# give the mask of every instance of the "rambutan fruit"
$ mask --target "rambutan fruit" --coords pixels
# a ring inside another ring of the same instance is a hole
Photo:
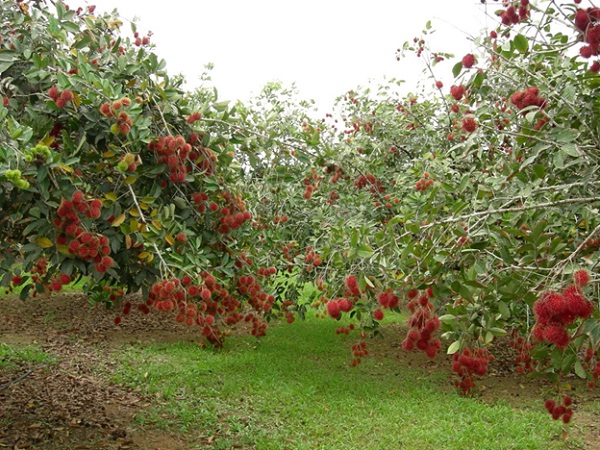
[[[466,54],[462,59],[462,66],[467,69],[472,67],[475,64],[476,60],[474,55],[472,54]]]
[[[590,280],[590,275],[588,271],[583,269],[579,269],[581,270],[577,270],[574,274],[574,281],[575,285],[579,287],[583,287],[587,286]]]
[[[380,309],[376,309],[378,310],[373,311],[373,318],[378,321],[379,321],[383,320],[384,316],[384,312]]]

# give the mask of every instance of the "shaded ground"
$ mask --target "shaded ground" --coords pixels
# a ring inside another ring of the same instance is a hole
[[[179,438],[158,431],[134,429],[131,424],[137,413],[150,404],[139,393],[109,384],[97,375],[99,371],[110,371],[112,362],[111,353],[122,343],[154,340],[163,341],[187,339],[196,340],[195,331],[164,320],[156,315],[132,314],[125,319],[125,326],[114,326],[115,313],[100,307],[90,308],[84,297],[79,294],[67,294],[57,298],[38,298],[22,302],[16,299],[0,299],[0,344],[37,344],[46,352],[57,357],[56,361],[33,367],[18,367],[0,368],[0,448],[21,449],[145,449],[175,450],[189,448]]]
[[[33,367],[0,367],[0,448],[21,449],[139,449],[182,450],[190,448],[178,435],[156,430],[142,430],[134,422],[136,415],[156,400],[144,398],[140,393],[107,383],[98,373],[109,373],[113,364],[112,354],[124,343],[130,342],[198,340],[197,329],[187,328],[154,314],[133,313],[125,318],[123,326],[114,326],[115,313],[100,307],[90,308],[82,294],[66,294],[56,298],[38,298],[24,302],[14,299],[0,299],[0,344],[36,344],[56,359]],[[489,376],[478,383],[482,399],[489,402],[504,401],[521,408],[529,398],[542,399],[550,387],[542,381],[530,380],[515,373],[510,348],[501,347],[503,356],[492,363]],[[398,358],[398,371],[407,366],[418,367],[426,372],[449,376],[449,364],[444,354],[432,361],[418,353],[407,353],[400,349],[405,332],[400,325],[386,326],[386,339],[370,346],[373,357]],[[577,411],[575,432],[584,436],[588,449],[600,449],[600,412]],[[598,391],[584,390],[582,384],[570,379],[578,402],[593,403],[600,399]],[[211,448],[208,437],[204,448]]]

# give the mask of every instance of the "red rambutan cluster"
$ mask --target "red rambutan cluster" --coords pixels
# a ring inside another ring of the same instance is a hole
[[[474,116],[470,115],[464,117],[462,123],[461,127],[463,131],[468,133],[472,133],[477,129],[478,125],[478,124]]]
[[[100,113],[104,116],[108,118],[112,118],[120,112],[124,108],[128,108],[131,104],[131,100],[127,97],[123,97],[122,99],[116,100],[111,103],[103,103],[100,107]]]
[[[593,303],[587,300],[581,288],[589,283],[589,274],[583,273],[586,271],[577,271],[574,276],[575,284],[569,286],[561,293],[551,291],[543,293],[533,306],[536,322],[532,332],[533,337],[538,341],[550,343],[561,349],[565,348],[570,342],[568,327],[579,318],[583,319],[591,317],[594,308]]]
[[[351,297],[359,297],[361,294],[360,288],[358,286],[358,281],[355,275],[348,275],[345,279],[345,286],[347,290],[346,292],[346,296]]]
[[[498,12],[500,18],[503,25],[508,26],[516,24],[527,19],[530,15],[530,11],[529,0],[520,0],[518,1],[505,1],[503,2],[506,9]]]
[[[104,273],[114,266],[114,260],[109,256],[111,251],[109,245],[109,241],[107,237],[100,234],[92,233],[86,231],[82,231],[68,244],[68,252],[85,261],[94,263],[96,272]]]
[[[441,342],[437,339],[433,338],[433,335],[440,326],[440,321],[434,311],[434,305],[428,300],[433,297],[430,288],[427,291],[419,296],[418,291],[413,290],[409,291],[408,296],[410,300],[408,304],[409,311],[413,314],[406,320],[410,328],[405,338],[402,343],[403,348],[408,351],[417,349],[426,353],[428,357],[433,358],[441,348]]]
[[[583,9],[577,9],[574,16],[574,20],[575,26],[579,29],[582,34],[582,40],[587,44],[580,48],[579,52],[582,57],[587,59],[592,57],[600,55],[600,8],[590,7],[585,10]],[[594,64],[598,64],[597,60]],[[589,69],[596,72],[591,68]]]
[[[331,318],[338,319],[340,318],[343,312],[350,312],[354,307],[354,303],[347,298],[343,297],[333,300],[329,300],[326,304],[327,313]]]
[[[230,192],[225,191],[220,194],[223,200],[223,206],[221,207],[214,202],[209,203],[209,209],[214,212],[219,212],[220,214],[217,230],[220,234],[228,234],[233,230],[240,228],[241,226],[252,218],[252,214],[246,210],[246,206],[240,195],[234,197]]]
[[[150,43],[150,39],[152,35],[152,32],[148,32],[146,36],[140,36],[139,32],[135,32],[134,35],[134,45],[138,46],[144,46],[149,44]]]
[[[58,292],[62,289],[63,285],[69,284],[71,281],[71,277],[65,273],[61,274],[57,277],[52,280],[48,285],[48,289],[51,291]]]
[[[351,363],[352,367],[354,367],[362,362],[361,358],[367,356],[368,356],[368,351],[366,348],[366,343],[363,341],[357,343],[352,345],[352,350],[354,359],[353,359]]]
[[[35,263],[30,270],[31,277],[33,284],[43,284],[42,278],[46,275],[48,266],[48,262],[46,258],[39,258]],[[34,297],[36,293],[34,290]]]
[[[364,175],[361,174],[354,182],[354,184],[358,189],[362,189],[368,187],[371,193],[375,194],[379,194],[384,192],[383,183],[372,174],[368,174]]]
[[[304,260],[308,265],[307,267],[307,271],[312,271],[313,267],[317,267],[321,265],[322,263],[322,259],[320,255],[313,250],[311,246],[307,246],[305,255]]]
[[[515,360],[517,367],[517,372],[520,374],[526,374],[534,371],[533,361],[531,356],[531,352],[535,346],[535,345],[519,336],[515,329],[513,331],[512,338],[509,342],[509,346],[515,349],[517,353]]]
[[[589,388],[595,387],[597,383],[600,376],[600,350],[595,349],[591,347],[587,347],[584,359],[583,367],[592,379],[588,383]]]
[[[450,89],[450,93],[453,98],[457,101],[460,101],[463,97],[465,93],[465,90],[464,86],[460,85],[452,85]]]
[[[277,269],[274,267],[260,267],[262,268],[258,268],[257,273],[258,276],[267,277],[271,276],[277,273]]]
[[[460,379],[455,381],[455,386],[461,389],[462,394],[466,396],[470,394],[475,386],[475,376],[484,376],[487,372],[489,363],[494,359],[487,349],[481,348],[476,348],[472,350],[465,348],[460,352],[453,354],[452,359],[453,359],[452,370]]]
[[[310,176],[308,176],[303,180],[303,184],[305,187],[305,191],[303,195],[303,199],[309,200],[320,185],[322,178],[316,171],[316,170],[312,168]]]
[[[565,396],[562,400],[562,404],[558,404],[555,400],[549,399],[544,402],[545,409],[549,412],[554,420],[558,420],[562,418],[562,421],[566,424],[570,422],[573,414],[573,410],[568,407],[572,405],[572,400],[569,396]]]
[[[61,235],[57,239],[57,245],[68,245],[67,249],[69,253],[74,255],[85,261],[94,263],[96,271],[100,273],[104,273],[114,265],[114,260],[109,256],[111,252],[108,238],[100,234],[87,232],[81,226],[81,219],[79,215],[81,214],[90,219],[98,219],[101,215],[102,202],[97,199],[85,199],[84,194],[80,191],[75,191],[70,200],[63,200],[59,206],[57,213],[58,218],[54,219],[53,224],[61,231]],[[73,239],[68,243],[69,237]]]
[[[539,96],[539,90],[536,86],[532,86],[523,91],[516,92],[511,95],[510,99],[511,103],[515,105],[519,110],[523,110],[523,109],[531,106],[535,106],[541,109],[546,107],[547,103],[546,99]]]
[[[207,271],[201,273],[199,278],[195,281],[188,275],[184,275],[181,280],[176,278],[158,281],[151,287],[148,299],[145,304],[139,306],[149,310],[147,306],[152,306],[159,311],[176,312],[175,321],[189,325],[198,325],[205,341],[216,347],[221,347],[226,333],[219,325],[233,326],[242,321],[252,322],[252,334],[257,337],[264,336],[266,332],[266,324],[253,313],[242,314],[240,310],[242,303],[235,298]],[[252,276],[243,276],[238,279],[238,291],[256,297],[250,299],[250,304],[261,313],[268,310],[275,299],[271,296],[266,295]]]
[[[201,119],[201,114],[197,112],[195,112],[189,116],[186,120],[187,123],[192,124],[197,121]]]
[[[424,191],[434,184],[434,180],[430,178],[430,174],[428,172],[424,172],[423,176],[416,182],[415,186],[415,190],[418,191]]]
[[[239,277],[237,285],[238,293],[248,296],[248,302],[257,312],[268,312],[270,311],[275,300],[274,295],[268,295],[262,288],[262,287],[254,277],[250,275],[243,275]]]
[[[206,211],[206,203],[205,203],[209,198],[208,194],[204,193],[196,192],[192,194],[192,201],[196,207],[197,211],[201,213],[207,212]],[[218,204],[217,207],[218,209]]]
[[[69,102],[73,101],[74,97],[73,92],[68,89],[60,92],[56,86],[52,86],[47,93],[48,97],[50,97],[58,108],[63,109]]]
[[[393,294],[391,288],[388,288],[386,291],[382,292],[377,295],[378,304],[385,309],[392,309],[397,307],[399,302],[399,298]]]
[[[337,334],[343,334],[347,335],[351,333],[350,332],[354,330],[355,328],[354,324],[351,324],[347,326],[348,327],[343,326],[336,329],[335,332]]]
[[[169,178],[172,183],[181,183],[185,182],[186,174],[190,169],[188,165],[188,158],[195,159],[192,154],[192,146],[180,135],[175,137],[171,136],[161,137],[150,142],[149,149],[156,152],[158,156],[157,162],[166,164],[169,170]]]

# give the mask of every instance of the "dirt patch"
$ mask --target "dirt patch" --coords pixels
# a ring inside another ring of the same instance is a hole
[[[114,325],[115,312],[99,306],[90,307],[83,295],[68,294],[57,297],[41,297],[24,302],[13,298],[0,300],[0,343],[16,346],[37,345],[54,357],[51,363],[0,369],[0,448],[23,449],[171,449],[176,450],[189,448],[180,438],[164,432],[141,430],[135,425],[135,417],[143,409],[149,406],[149,401],[138,392],[108,383],[98,375],[98,369],[110,370],[113,352],[118,345],[127,342],[153,341],[198,340],[198,335],[191,330],[177,325],[156,315],[133,314],[125,319],[125,329]]]

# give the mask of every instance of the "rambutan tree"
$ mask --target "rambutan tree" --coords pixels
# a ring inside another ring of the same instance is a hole
[[[132,23],[132,36],[127,37],[119,17],[111,14],[95,15],[94,7],[72,10],[62,1],[40,2],[6,1],[0,13],[1,126],[0,131],[0,283],[10,289],[21,285],[21,298],[60,290],[64,284],[83,276],[89,279],[85,288],[93,301],[118,304],[116,324],[135,307],[146,313],[153,309],[171,313],[178,321],[199,326],[206,341],[220,346],[228,328],[241,321],[251,322],[253,335],[262,336],[275,298],[263,289],[263,282],[274,275],[273,268],[255,266],[246,250],[253,247],[252,213],[243,195],[242,166],[235,159],[236,148],[254,149],[251,139],[236,127],[235,111],[207,88],[188,95],[182,88],[182,78],[168,76],[165,63],[152,52],[151,33],[142,34]],[[142,293],[137,305],[119,300],[126,293]]]

